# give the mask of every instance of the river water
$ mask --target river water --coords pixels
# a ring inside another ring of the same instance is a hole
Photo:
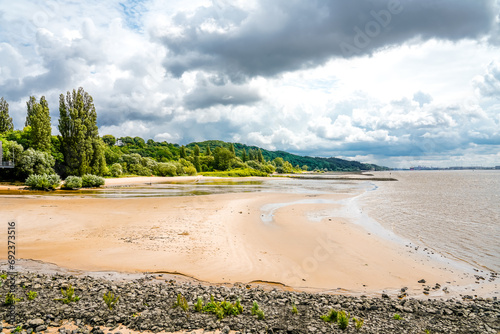
[[[482,170],[476,171],[468,170],[466,171],[398,171],[374,173],[378,176],[391,176],[399,180],[395,182],[372,182],[373,187],[358,198],[359,204],[367,214],[386,229],[418,245],[429,248],[446,257],[470,264],[475,267],[500,272],[500,171],[492,170]]]

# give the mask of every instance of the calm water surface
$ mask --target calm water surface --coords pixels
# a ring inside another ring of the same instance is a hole
[[[375,191],[368,191],[360,197],[360,204],[367,213],[384,227],[403,237],[423,246],[428,247],[447,257],[464,261],[474,266],[500,272],[500,171],[474,171],[420,171],[392,172],[390,176],[397,178],[399,182],[373,182]],[[389,177],[389,172],[375,174]]]

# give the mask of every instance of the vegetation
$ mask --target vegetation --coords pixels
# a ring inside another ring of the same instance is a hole
[[[27,295],[28,300],[34,300],[37,296],[38,295],[36,291],[29,291],[28,290]]]
[[[8,292],[6,295],[4,304],[7,305],[13,305],[18,302],[22,300],[18,298],[17,299],[14,293]]]
[[[348,327],[350,318],[350,316],[348,313],[347,315],[345,311],[340,311],[337,315],[337,322],[340,329],[344,330]]]
[[[82,182],[82,187],[85,188],[92,188],[99,187],[105,184],[105,182],[103,178],[95,175],[89,174],[86,174],[81,177]]]
[[[46,174],[38,175],[40,174],[32,174],[26,179],[25,183],[29,188],[39,190],[53,190],[60,185],[61,181],[59,175],[55,174],[48,175]]]
[[[0,99],[0,133],[4,133],[9,131],[13,131],[13,123],[12,119],[9,115],[9,105],[2,96]]]
[[[189,310],[189,306],[187,301],[185,297],[180,293],[177,295],[177,299],[173,306],[173,308],[175,308],[179,307],[183,310],[187,312]]]
[[[318,158],[296,155],[281,151],[271,151],[238,143],[229,143],[221,141],[204,141],[181,146],[176,144],[129,136],[117,138],[109,134],[99,136],[97,125],[97,116],[92,97],[82,87],[60,95],[58,127],[60,135],[56,136],[51,134],[51,121],[48,102],[43,96],[38,100],[32,95],[26,103],[27,111],[25,126],[22,130],[14,130],[12,119],[9,115],[9,105],[2,97],[0,101],[0,139],[3,145],[3,161],[14,161],[15,169],[0,169],[0,179],[15,180],[23,180],[34,174],[57,174],[65,178],[69,176],[83,177],[88,174],[99,176],[111,176],[116,177],[132,175],[147,176],[167,176],[196,175],[240,177],[251,176],[266,176],[273,173],[299,173],[305,171],[348,171],[381,170],[387,169],[379,166],[334,158]],[[101,182],[94,179],[94,187]],[[83,178],[82,188],[87,186]],[[78,184],[67,188],[76,189]]]
[[[61,287],[61,294],[62,294],[64,298],[59,299],[55,299],[58,301],[62,301],[64,304],[68,304],[72,302],[76,302],[81,299],[80,298],[80,297],[76,295],[74,289],[70,284],[65,291]]]
[[[395,313],[397,314],[394,314],[393,319],[396,320],[401,320],[402,318],[399,314]]]
[[[239,299],[234,303],[224,300],[220,302],[215,301],[212,294],[210,301],[204,307],[202,298],[198,297],[197,302],[195,305],[195,310],[198,312],[212,313],[216,315],[219,320],[223,319],[226,316],[235,315],[235,316],[240,314],[243,312],[243,308],[241,304]]]
[[[331,309],[329,313],[326,315],[324,315],[320,316],[321,319],[326,322],[336,322],[337,320],[338,315],[338,311]]]
[[[255,301],[254,300],[253,305],[251,310],[251,314],[254,315],[256,315],[259,320],[263,320],[265,319],[265,315],[264,313],[259,307],[258,303]]]
[[[364,323],[364,320],[360,318],[359,319],[357,318],[353,318],[355,324],[355,328],[358,330],[361,329]]]
[[[109,291],[103,295],[103,299],[109,309],[110,310],[111,310],[115,307],[119,300],[119,296],[115,296],[115,295],[113,292]]]
[[[63,186],[64,189],[69,189],[69,190],[73,189],[77,189],[82,188],[82,178],[77,176],[68,176],[65,180]]]

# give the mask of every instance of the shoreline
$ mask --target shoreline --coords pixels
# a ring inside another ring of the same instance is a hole
[[[62,196],[38,197],[3,197],[2,212],[9,213],[19,221],[21,239],[19,257],[54,263],[62,267],[90,271],[143,272],[176,272],[215,284],[260,281],[275,282],[297,290],[372,295],[383,293],[395,296],[405,287],[409,296],[427,298],[447,298],[465,293],[487,297],[496,290],[496,285],[479,282],[473,274],[482,275],[489,278],[487,273],[474,273],[436,261],[428,254],[414,251],[407,245],[381,238],[356,221],[336,214],[349,207],[345,201],[356,201],[367,191],[358,189],[352,193],[334,194],[248,193],[179,197],[118,199],[70,198]],[[148,183],[150,177],[114,179],[108,186]],[[156,182],[175,181],[187,182],[196,181],[200,177],[186,177],[181,180],[177,178],[156,178]],[[273,209],[270,213],[263,209],[270,205]],[[442,289],[432,289],[437,282]],[[417,282],[422,279],[428,282],[424,285]]]
[[[141,333],[227,333],[235,334],[252,333],[343,333],[336,323],[331,324],[322,320],[321,316],[328,314],[330,310],[345,311],[349,318],[347,332],[352,333],[356,324],[353,317],[362,321],[361,333],[422,333],[426,331],[435,333],[496,333],[500,328],[500,303],[497,298],[470,298],[446,300],[419,300],[411,298],[392,298],[385,294],[375,297],[339,295],[285,291],[274,288],[265,289],[255,285],[236,284],[231,286],[200,285],[166,278],[161,275],[140,275],[131,280],[120,280],[89,276],[79,277],[69,274],[18,273],[15,277],[16,283],[25,288],[17,287],[16,296],[25,298],[16,303],[15,307],[0,305],[0,316],[2,328],[13,332],[17,326],[30,332],[91,334],[118,333],[136,334]],[[193,305],[201,297],[204,305],[212,298],[217,302],[224,300],[234,304],[239,298],[242,308],[239,315],[224,315],[222,319],[208,312],[197,311]],[[65,304],[60,301],[62,291],[73,287],[79,299]],[[120,298],[112,310],[107,308],[102,296],[110,291]],[[257,303],[265,316],[259,318],[251,313],[252,303]],[[175,306],[179,295],[187,301],[185,310]],[[27,291],[38,292],[33,300],[27,300]],[[9,289],[8,284],[3,284],[0,288],[0,293],[6,293]],[[298,312],[291,311],[294,304]]]

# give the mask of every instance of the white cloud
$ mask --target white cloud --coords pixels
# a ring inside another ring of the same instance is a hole
[[[260,1],[165,1],[153,0],[139,3],[123,2],[125,9],[117,2],[90,1],[86,3],[63,1],[20,0],[0,5],[0,93],[9,101],[16,128],[23,127],[25,116],[25,102],[30,95],[46,96],[50,105],[54,130],[57,124],[59,94],[81,86],[93,96],[96,105],[101,134],[140,136],[184,144],[189,141],[215,139],[238,141],[253,145],[311,155],[339,155],[389,165],[412,161],[454,164],[460,158],[469,161],[475,159],[499,165],[498,156],[489,152],[500,145],[500,66],[498,62],[499,47],[488,43],[487,33],[478,22],[477,35],[448,36],[448,32],[436,31],[433,36],[415,21],[415,27],[429,34],[426,38],[401,38],[404,29],[385,32],[376,43],[387,42],[386,47],[374,47],[368,55],[346,59],[335,54],[328,45],[320,45],[332,37],[327,29],[342,29],[338,26],[295,21],[290,25],[290,18],[313,17],[324,20],[325,12],[316,12],[310,3],[278,2],[263,8]],[[346,21],[343,33],[351,38],[353,22]],[[177,63],[181,76],[172,75],[172,69]],[[490,0],[482,0],[480,5],[489,6]],[[223,43],[215,38],[229,38]]]

